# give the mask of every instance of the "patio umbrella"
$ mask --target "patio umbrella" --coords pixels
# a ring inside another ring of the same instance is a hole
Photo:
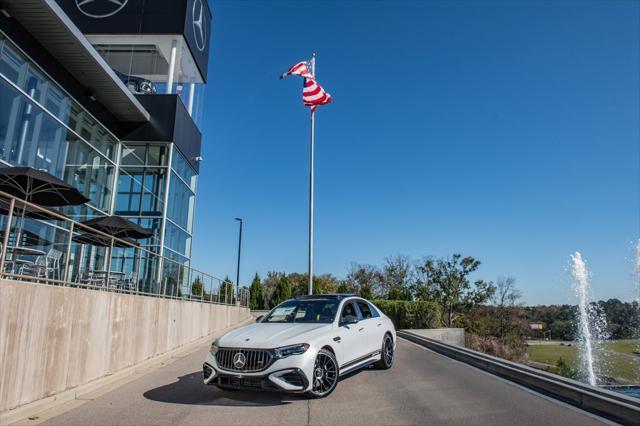
[[[0,191],[5,192],[29,202],[45,206],[55,206],[78,205],[91,201],[81,193],[73,186],[65,182],[45,171],[36,169],[29,167],[6,167],[0,169]]]
[[[85,225],[118,238],[146,239],[153,235],[153,230],[151,229],[144,228],[129,220],[120,216],[114,215],[89,220],[81,223]]]
[[[102,247],[110,247],[111,243],[111,238],[101,235],[88,233],[84,233],[73,237],[73,241],[78,243],[92,245]],[[139,247],[139,244],[133,240],[128,238],[121,238],[124,241],[114,240],[114,247],[133,248]]]
[[[29,202],[44,206],[55,206],[76,205],[83,204],[89,201],[78,189],[45,171],[36,169],[29,167],[5,167],[0,169],[0,190],[11,195]],[[24,218],[26,215],[27,207],[26,205],[21,208],[20,224],[17,228],[16,235],[16,241],[20,241],[20,234],[24,225]]]
[[[62,215],[62,213],[50,208],[43,207],[43,211],[24,205],[24,216],[29,218],[41,220],[62,220],[57,216],[53,214],[56,213],[59,215]],[[0,198],[0,215],[8,215],[10,206],[10,201],[4,198]]]

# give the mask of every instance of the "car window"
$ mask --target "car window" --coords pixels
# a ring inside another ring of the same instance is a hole
[[[361,301],[357,301],[357,303],[363,318],[368,319],[373,317],[371,310],[367,302]]]
[[[332,299],[320,299],[314,299],[292,300],[286,301],[279,305],[266,315],[261,322],[266,323],[285,323],[289,322],[298,323],[332,323],[335,317],[338,309],[339,301]]]
[[[343,308],[341,315],[341,321],[345,320],[347,316],[351,315],[356,317],[358,316],[355,307],[352,302],[347,302]]]
[[[368,303],[368,305],[370,309],[372,316],[372,317],[376,318],[380,316],[380,315],[378,311],[372,304]]]

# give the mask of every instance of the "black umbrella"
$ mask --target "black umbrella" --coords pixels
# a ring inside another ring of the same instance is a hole
[[[153,230],[151,229],[144,228],[133,222],[125,218],[114,215],[89,220],[81,223],[97,230],[119,238],[147,239],[153,235]]]
[[[56,211],[56,210],[44,207],[42,211],[35,208],[28,206],[24,205],[24,216],[34,219],[45,220],[62,220],[54,214],[62,215],[62,213]],[[4,198],[0,198],[0,215],[8,215],[10,207],[10,201]]]
[[[96,234],[85,233],[77,236],[73,236],[73,241],[78,243],[91,245],[103,247],[109,247],[111,244],[111,238],[104,236]],[[122,238],[123,241],[118,240],[114,240],[114,247],[133,248],[139,247],[138,243],[128,238]]]
[[[39,205],[50,206],[79,205],[90,201],[73,186],[44,171],[28,167],[6,167],[0,169],[0,191],[8,193],[14,196]]]

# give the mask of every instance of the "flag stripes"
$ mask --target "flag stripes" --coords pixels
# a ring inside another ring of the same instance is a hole
[[[283,73],[280,77],[281,78],[291,75],[296,75],[304,78],[303,96],[303,104],[310,107],[312,112],[316,109],[318,105],[325,105],[331,103],[332,101],[331,95],[325,91],[322,87],[315,79],[311,72],[310,73],[308,62],[302,61],[292,66],[287,72]]]

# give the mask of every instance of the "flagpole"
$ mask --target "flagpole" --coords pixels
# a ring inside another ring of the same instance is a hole
[[[314,108],[311,108],[310,117],[310,168],[309,191],[309,237],[308,260],[309,290],[309,295],[313,294],[313,269],[314,247],[314,153],[315,131],[315,113]],[[313,52],[311,60],[311,73],[314,79],[316,78],[316,54]]]

